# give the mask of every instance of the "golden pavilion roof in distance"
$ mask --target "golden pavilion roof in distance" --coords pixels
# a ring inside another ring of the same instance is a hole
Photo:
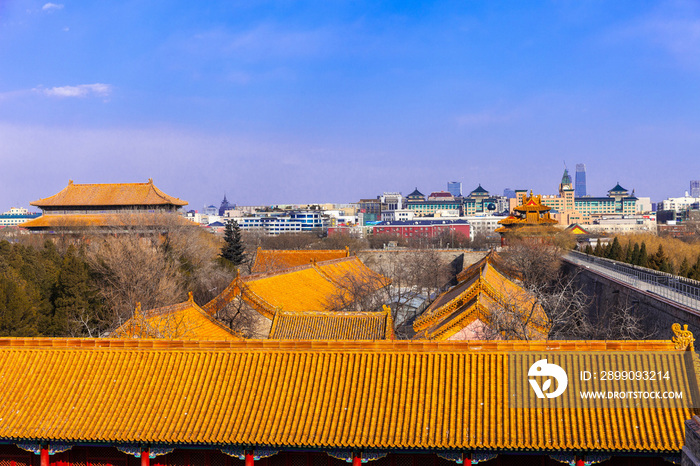
[[[386,307],[382,312],[350,312],[320,311],[292,312],[278,311],[274,316],[269,336],[270,339],[302,340],[379,340],[394,339],[393,322],[390,309]]]
[[[109,337],[113,338],[133,338],[187,340],[236,340],[241,339],[234,332],[210,316],[194,302],[193,296],[190,292],[188,300],[182,303],[144,311],[138,305],[133,317],[116,329]]]
[[[126,339],[39,339],[0,338],[0,442],[24,442],[215,446],[320,449],[497,451],[679,453],[684,443],[684,422],[698,411],[685,408],[595,408],[588,404],[575,408],[515,408],[507,405],[509,358],[512,351],[569,352],[592,352],[600,358],[609,358],[609,352],[637,351],[654,358],[652,351],[675,351],[671,340],[657,341],[344,341],[247,340],[210,342]]]
[[[543,204],[541,195],[533,195],[532,190],[529,196],[524,197],[522,205],[513,208],[516,213],[509,216],[497,223],[504,225],[494,230],[502,234],[510,229],[516,228],[538,226],[552,226],[558,223],[555,219],[551,218],[549,212],[552,208]]]
[[[530,338],[540,339],[547,336],[549,321],[543,309],[536,301],[534,296],[499,272],[496,268],[496,254],[492,252],[457,275],[458,284],[441,294],[414,322],[415,339],[444,340],[450,339],[483,338],[484,329],[494,324],[493,319],[501,313],[523,321]]]
[[[263,273],[272,272],[309,264],[313,262],[320,262],[335,259],[349,257],[349,251],[347,248],[343,250],[264,250],[258,247],[255,258],[251,271],[253,273]]]
[[[97,184],[77,184],[70,180],[68,186],[55,195],[32,202],[29,204],[43,208],[49,207],[106,206],[163,206],[167,205],[178,206],[186,206],[188,202],[166,194],[154,185],[151,178],[147,183],[119,183]]]

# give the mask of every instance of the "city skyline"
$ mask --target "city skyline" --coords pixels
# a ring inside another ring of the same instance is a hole
[[[247,203],[237,202],[235,198],[227,192],[223,192],[218,199],[205,200],[201,205],[195,205],[188,199],[176,193],[174,195],[188,202],[188,204],[180,210],[187,211],[193,210],[201,211],[205,208],[213,205],[217,209],[223,198],[227,197],[229,203],[237,205],[253,205],[264,206],[292,204],[316,204],[329,203],[338,204],[355,203],[362,199],[372,199],[386,192],[398,192],[405,196],[415,189],[419,189],[426,197],[433,192],[448,192],[448,183],[456,181],[444,181],[443,186],[429,187],[419,185],[399,190],[383,189],[375,193],[365,193],[353,199],[336,200],[332,192],[328,194],[332,200],[324,199],[316,199],[296,201],[291,201],[283,199],[270,202],[251,202]],[[466,184],[461,181],[463,196],[468,196],[477,186],[482,186],[490,195],[503,196],[506,189],[531,191],[531,187],[515,185],[508,185],[494,189],[481,183]],[[617,179],[610,187],[603,189],[599,192],[588,193],[587,197],[604,197],[608,195],[608,190],[612,188],[615,184],[619,183],[632,194],[633,189],[638,197],[650,197],[636,187]],[[64,186],[51,193],[44,193],[20,205],[6,205],[0,204],[0,211],[8,210],[12,207],[20,207],[27,208],[31,211],[40,211],[35,207],[30,205],[29,203],[52,195],[61,190]],[[534,194],[549,195],[557,195],[558,184],[561,180],[561,173],[553,178],[552,189],[540,192],[533,189]],[[679,187],[680,191],[665,198],[681,197],[690,192]],[[655,203],[664,200],[651,198],[651,202]],[[141,180],[135,181],[126,181],[127,183],[136,182],[134,183],[145,182]],[[71,180],[78,184],[84,183],[76,180]],[[93,182],[83,182],[88,184]]]
[[[210,1],[206,6],[184,2],[96,4],[16,0],[0,3],[0,157],[6,176],[0,187],[0,201],[3,211],[58,192],[71,178],[77,183],[142,182],[150,178],[197,209],[222,199],[224,193],[236,204],[351,202],[387,191],[445,190],[447,181],[460,180],[466,193],[479,184],[499,195],[507,187],[554,195],[566,161],[571,173],[576,163],[586,163],[588,194],[601,195],[617,183],[655,201],[684,194],[690,180],[700,178],[700,113],[700,4],[688,1],[588,3],[548,2],[381,4],[354,2],[254,2],[242,6]]]

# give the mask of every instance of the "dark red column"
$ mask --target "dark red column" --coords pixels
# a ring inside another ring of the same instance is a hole
[[[149,451],[148,449],[144,449],[141,453],[141,466],[149,466],[150,464],[150,460]]]
[[[40,462],[41,466],[49,466],[49,452],[47,447],[42,447],[40,453]]]
[[[245,457],[245,466],[254,466],[254,458],[252,452],[246,452]]]
[[[361,466],[361,458],[359,454],[353,454],[353,466]]]

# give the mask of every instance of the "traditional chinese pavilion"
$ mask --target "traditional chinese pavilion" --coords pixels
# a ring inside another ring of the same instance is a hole
[[[692,349],[692,337],[681,330],[673,341],[459,341],[455,342],[250,340],[197,342],[193,341],[133,339],[48,339],[0,338],[0,464],[10,466],[197,465],[218,466],[337,466],[370,462],[378,466],[446,466],[457,464],[597,464],[664,464],[664,460],[679,462],[686,437],[684,426],[698,411],[690,408],[672,407],[599,408],[592,399],[580,407],[513,407],[508,401],[509,358],[514,351],[564,353],[607,360],[634,352],[632,370],[650,366],[658,351],[689,356],[695,362],[673,368],[686,379],[697,382],[697,356]]]
[[[504,233],[510,230],[526,227],[536,227],[551,226],[557,224],[557,220],[551,218],[550,213],[551,207],[547,206],[543,204],[541,195],[533,195],[532,190],[529,195],[524,198],[522,205],[518,206],[513,209],[513,214],[498,222],[502,226],[494,231]]]
[[[83,184],[77,184],[70,180],[68,186],[55,195],[29,203],[41,208],[43,212],[42,216],[24,223],[20,226],[34,231],[77,230],[88,228],[123,227],[136,224],[148,226],[152,226],[162,223],[163,219],[151,214],[174,213],[187,202],[164,193],[153,184],[153,180],[149,179],[147,183]],[[169,218],[174,222],[187,222],[179,216]]]

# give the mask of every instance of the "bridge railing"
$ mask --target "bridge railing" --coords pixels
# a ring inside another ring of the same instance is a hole
[[[589,255],[576,251],[570,251],[564,259],[581,266],[588,266],[592,265],[603,268],[609,275],[636,288],[653,293],[693,309],[700,310],[700,282],[671,274],[595,256]]]

